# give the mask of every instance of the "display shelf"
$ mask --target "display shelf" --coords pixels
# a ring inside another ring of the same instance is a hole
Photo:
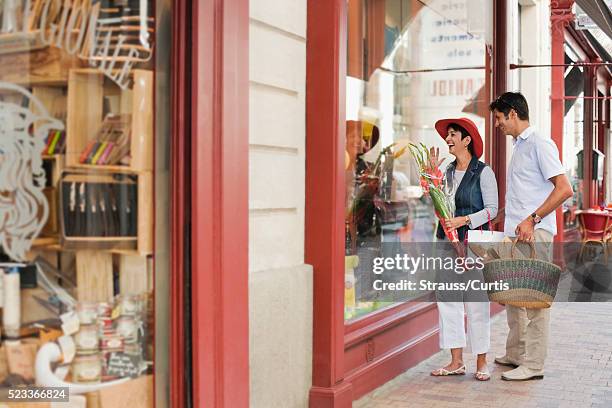
[[[67,131],[66,156],[66,165],[70,167],[74,167],[79,165],[79,158],[91,135],[95,134],[102,123],[103,103],[103,75],[99,73],[93,73],[89,71],[83,72],[79,70],[71,70],[69,73],[67,106],[67,120],[66,125]]]
[[[70,242],[74,241],[83,242],[126,242],[137,241],[139,237],[132,237],[75,237],[65,238],[65,240]]]
[[[59,231],[59,224],[58,220],[59,206],[58,202],[59,200],[57,186],[58,188],[59,179],[64,167],[64,159],[63,155],[43,155],[42,157],[44,162],[51,163],[44,168],[51,167],[46,176],[48,178],[47,183],[43,191],[44,194],[47,199],[49,207],[49,213],[48,218],[42,231],[41,230],[40,238],[52,238],[57,239]]]
[[[65,162],[63,154],[58,154],[54,155],[42,155],[43,160],[49,161],[52,163],[51,180],[51,185],[56,186],[60,179],[61,174],[65,167]]]
[[[59,238],[52,238],[38,238],[34,240],[31,249],[33,251],[42,251],[65,252],[67,253],[79,251],[76,249],[64,246],[60,243]],[[142,253],[137,249],[108,248],[107,248],[105,249],[96,249],[110,254],[124,256],[149,256],[149,254]],[[33,257],[29,257],[28,259],[33,259]]]
[[[151,171],[153,167],[153,72],[146,70],[134,70],[132,74],[133,80],[133,88],[128,90],[121,90],[113,85],[105,86],[104,75],[98,71],[87,69],[70,70],[68,85],[67,122],[67,138],[66,161],[68,167],[90,169],[96,169],[109,167],[115,171],[125,169],[133,171]],[[99,165],[85,164],[80,162],[81,155],[91,141],[95,140],[104,118],[104,98],[112,95],[119,96],[119,102],[111,107],[111,112],[117,114],[131,114],[129,143],[130,161],[129,165]]]
[[[0,55],[4,55],[14,53],[29,52],[47,47],[42,40],[39,29],[34,31],[13,33],[4,33],[0,34]]]
[[[32,94],[46,109],[48,114],[52,117],[59,120],[64,124],[66,117],[66,102],[67,98],[66,91],[66,85],[65,83],[60,86],[51,86],[38,84],[30,85]],[[39,113],[34,103],[30,102],[30,110],[36,114],[41,114]],[[34,130],[36,131],[40,123],[34,123]]]
[[[82,184],[91,187],[91,185],[100,186],[120,185],[131,186],[135,190],[136,214],[132,220],[134,227],[134,234],[113,236],[97,235],[77,236],[67,233],[66,222],[71,220],[62,210],[60,214],[61,243],[64,249],[97,249],[109,252],[117,252],[146,255],[153,252],[153,202],[150,198],[153,192],[153,176],[151,172],[132,172],[129,178],[125,172],[120,173],[108,172],[93,172],[78,168],[75,169],[67,169],[60,181],[62,185],[59,190],[60,200],[60,208],[65,209],[68,204],[65,199],[70,195],[69,191],[64,192],[64,189],[80,190]],[[127,225],[120,224],[114,230],[127,228]],[[102,196],[100,192],[96,201],[96,205],[100,204],[98,200]],[[88,201],[91,195],[85,194]],[[113,231],[102,228],[100,231]],[[77,203],[81,197],[75,197]]]
[[[3,81],[24,86],[65,86],[68,81],[68,74],[71,69],[79,68],[84,64],[76,56],[72,56],[68,54],[61,49],[53,46],[51,46],[41,49],[37,49],[30,52],[16,52],[3,54],[0,60],[0,81]],[[23,67],[29,67],[28,71],[24,73]]]
[[[32,249],[41,249],[39,248],[43,247],[46,249],[56,249],[61,250],[61,246],[59,246],[59,238],[55,237],[41,237],[33,240],[32,245]]]
[[[122,165],[102,165],[82,164],[78,164],[70,167],[90,171],[96,171],[114,173],[123,173],[127,174],[136,173],[140,173],[147,172],[144,170],[136,170],[128,166]]]
[[[58,316],[67,309],[55,307],[66,292],[79,302],[105,302],[107,309],[120,314],[80,323],[83,334],[103,321],[109,333],[99,333],[100,341],[105,334],[114,341],[112,356],[104,346],[97,347],[104,372],[96,381],[138,376],[125,385],[74,397],[76,405],[91,408],[111,408],[122,402],[129,406],[148,407],[153,405],[154,383],[150,368],[145,369],[143,361],[152,361],[153,334],[146,331],[154,327],[153,315],[140,307],[152,308],[153,296],[144,297],[153,290],[153,149],[154,101],[153,64],[122,64],[139,60],[115,53],[115,45],[100,51],[104,45],[92,57],[87,51],[87,46],[97,41],[97,18],[115,20],[107,16],[115,12],[123,21],[129,13],[134,21],[140,21],[142,13],[121,4],[113,5],[113,9],[100,10],[102,5],[95,3],[81,9],[78,3],[70,2],[63,4],[42,0],[4,3],[5,27],[25,31],[0,35],[0,81],[6,85],[0,91],[0,100],[28,111],[22,117],[52,117],[54,129],[48,129],[49,122],[37,118],[32,125],[15,131],[33,132],[35,149],[41,148],[41,139],[46,139],[40,157],[22,157],[42,166],[45,176],[37,192],[43,202],[30,209],[40,216],[47,201],[49,216],[37,237],[33,239],[22,261],[29,264],[21,273],[21,289],[12,269],[9,284],[5,285],[4,334],[21,337],[18,350],[0,352],[6,366],[2,376],[12,383],[32,383],[38,371],[36,349],[62,335]],[[63,179],[66,174],[78,174],[84,188],[76,197],[87,211],[80,211],[78,228],[70,230],[73,235],[66,236],[63,215],[77,215],[67,212],[67,203],[74,208],[75,196],[62,196]],[[71,370],[63,379],[69,382],[94,381],[81,376],[84,362],[71,361],[65,353],[62,365]],[[100,132],[100,126],[110,114],[118,114],[126,128],[110,127],[108,132]],[[79,162],[84,146],[93,139],[98,139],[97,156],[88,157],[85,163]],[[136,336],[123,335],[116,329],[127,321],[140,331]],[[139,358],[128,371],[121,371],[126,359],[122,352]],[[104,61],[118,69],[103,70],[89,66],[92,61]],[[127,303],[137,301],[138,317],[128,313]],[[78,334],[74,336],[76,354],[90,352],[79,347]],[[38,277],[38,282],[24,279],[33,273]],[[129,68],[128,78],[115,80]],[[131,397],[126,400],[124,390],[131,390]],[[91,184],[117,183],[111,187]],[[142,10],[151,10],[150,5],[143,4]],[[7,403],[14,407],[32,405]],[[27,31],[39,26],[44,31]],[[126,135],[115,144],[117,135]],[[37,327],[24,327],[36,321]],[[116,346],[118,336],[122,344],[120,348]],[[71,299],[63,298],[71,307]],[[124,341],[132,346],[123,348]],[[36,262],[36,270],[29,269]]]
[[[152,288],[149,282],[149,274],[152,269],[149,256],[137,254],[124,254],[120,255],[106,252],[90,250],[75,251],[76,261],[77,291],[79,300],[96,301],[109,301],[113,296],[113,274],[115,264],[119,279],[119,292],[123,295],[136,295],[146,292]]]
[[[113,273],[112,254],[95,250],[76,251],[77,297],[78,301],[111,302],[113,296]]]

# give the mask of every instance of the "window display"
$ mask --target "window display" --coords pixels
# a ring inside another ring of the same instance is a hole
[[[410,144],[423,142],[428,146],[439,147],[441,156],[447,158],[441,169],[450,163],[447,146],[433,128],[436,120],[446,117],[467,117],[474,121],[483,136],[488,109],[487,76],[485,71],[487,44],[491,43],[492,32],[489,24],[492,11],[490,2],[478,0],[433,1],[401,0],[348,0],[348,18],[346,101],[346,141],[345,164],[346,177],[345,292],[345,318],[350,321],[396,303],[385,299],[376,299],[371,269],[372,259],[379,256],[394,256],[404,250],[407,243],[424,243],[433,241],[436,222],[430,197],[423,194],[419,181],[419,172],[406,148]],[[410,299],[393,299],[401,302]]]
[[[31,0],[27,1],[4,1],[1,6],[0,49],[0,180],[0,306],[2,310],[2,342],[0,354],[0,390],[21,385],[69,387],[70,399],[87,407],[112,408],[120,402],[135,407],[153,407],[154,339],[154,213],[166,210],[167,200],[156,200],[154,146],[166,149],[168,135],[154,135],[155,39],[155,2],[143,0]]]

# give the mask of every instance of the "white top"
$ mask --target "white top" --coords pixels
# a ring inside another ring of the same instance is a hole
[[[480,185],[484,207],[482,210],[469,215],[470,220],[469,227],[471,229],[476,229],[492,220],[497,216],[498,208],[498,192],[496,179],[493,170],[488,166],[483,168],[480,177]],[[465,171],[455,170],[453,178],[453,185],[459,186],[465,174]]]
[[[559,152],[553,140],[540,137],[533,127],[527,127],[513,142],[513,152],[507,174],[507,183],[504,232],[506,236],[514,237],[517,226],[543,204],[554,188],[550,178],[566,173],[559,159]],[[543,229],[556,235],[556,215],[553,211],[534,227],[538,229]]]

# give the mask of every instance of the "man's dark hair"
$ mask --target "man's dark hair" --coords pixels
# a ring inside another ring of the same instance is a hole
[[[462,140],[468,136],[472,138],[467,146],[467,148],[469,152],[472,156],[475,156],[473,138],[465,128],[455,123],[450,123],[447,127],[447,132],[449,128],[450,128],[461,133],[461,138]]]
[[[503,113],[507,117],[509,114],[510,110],[514,109],[521,120],[529,120],[529,111],[528,104],[524,96],[519,92],[506,92],[500,96],[490,104],[490,111],[496,110]]]

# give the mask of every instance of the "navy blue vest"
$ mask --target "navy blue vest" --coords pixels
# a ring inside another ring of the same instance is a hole
[[[476,157],[472,157],[465,174],[456,190],[455,197],[455,217],[469,215],[484,209],[484,206],[480,184],[480,176],[486,165],[478,160]],[[446,180],[453,182],[454,178],[454,174],[457,162],[455,161],[448,166],[446,173]],[[463,242],[469,228],[466,224],[458,229],[459,240]],[[439,223],[436,235],[438,239],[444,239],[445,235],[441,225]],[[481,227],[484,231],[489,229],[488,222]]]

